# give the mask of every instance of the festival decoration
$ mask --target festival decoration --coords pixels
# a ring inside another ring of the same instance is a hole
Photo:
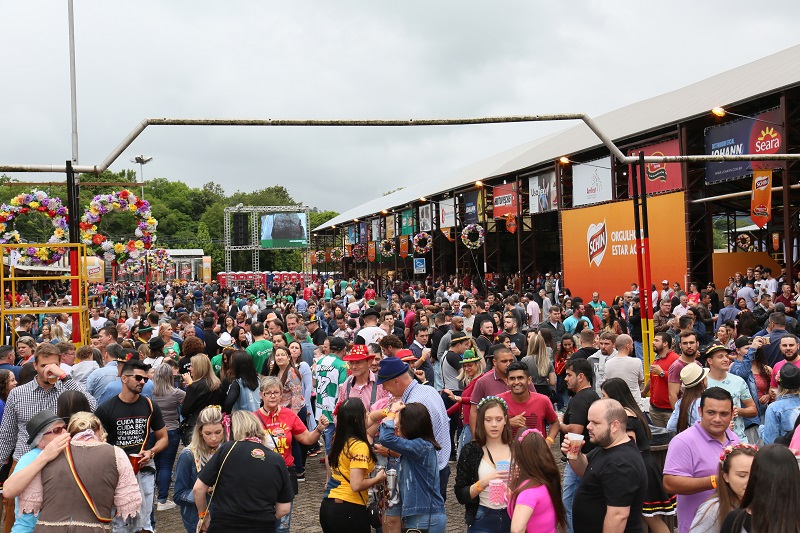
[[[426,232],[420,232],[414,236],[413,241],[413,247],[416,254],[421,255],[426,254],[431,251],[432,247],[432,239],[431,235]]]
[[[141,275],[144,270],[142,260],[141,258],[137,259],[129,259],[122,263],[118,267],[118,271],[120,275]]]
[[[54,230],[47,243],[55,245],[67,242],[68,224],[68,214],[66,209],[59,198],[51,198],[44,191],[34,190],[29,193],[20,194],[10,200],[9,205],[3,204],[0,208],[0,244],[11,243],[16,244],[23,243],[19,231],[7,231],[9,223],[16,219],[20,215],[24,215],[33,212],[41,212],[49,217]],[[56,246],[46,247],[32,247],[18,249],[19,257],[18,262],[22,264],[49,265],[61,259],[66,252],[65,248]]]
[[[485,236],[485,232],[482,226],[473,223],[464,227],[461,233],[461,242],[469,249],[474,250],[479,248],[484,244]]]
[[[147,264],[150,269],[156,271],[163,272],[171,261],[171,256],[166,250],[162,248],[150,249],[145,254],[147,260]]]
[[[380,243],[380,256],[389,258],[393,257],[395,253],[395,244],[394,239],[383,239]]]
[[[325,259],[325,251],[323,250],[319,250],[315,252],[311,252],[316,254],[316,263],[321,264],[326,262]]]
[[[333,261],[337,262],[342,260],[343,254],[342,250],[339,248],[335,248],[333,249],[332,249],[330,254],[332,261]]]
[[[123,190],[116,193],[96,195],[90,203],[83,216],[79,225],[81,232],[81,240],[96,256],[120,265],[129,259],[137,259],[141,257],[145,250],[149,250],[152,246],[156,239],[155,233],[158,222],[151,214],[149,202],[138,198],[128,190]],[[135,239],[131,239],[124,243],[111,242],[106,236],[98,232],[98,226],[103,216],[114,211],[127,211],[132,213],[137,221],[137,225],[134,231]]]
[[[367,250],[365,244],[357,244],[353,246],[352,253],[353,258],[358,261],[363,261],[366,257]]]

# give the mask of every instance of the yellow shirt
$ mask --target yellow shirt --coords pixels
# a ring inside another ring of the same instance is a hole
[[[350,487],[351,473],[352,469],[365,469],[364,478],[368,477],[376,465],[370,455],[368,446],[366,442],[351,438],[339,456],[338,468],[332,470],[332,475],[327,484],[325,497],[338,499],[360,505],[365,505],[368,500],[368,491],[364,490],[359,493],[353,492]]]

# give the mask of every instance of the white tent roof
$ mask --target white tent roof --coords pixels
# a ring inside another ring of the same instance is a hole
[[[730,106],[755,97],[800,83],[800,44],[785,50],[665,94],[635,103],[594,118],[600,128],[615,141],[709,113],[712,108],[720,105]],[[420,177],[417,183],[388,195],[371,200],[345,212],[314,229],[319,230],[377,214],[382,210],[406,205],[422,197],[428,197],[481,180],[503,175],[552,161],[564,155],[569,155],[600,146],[600,141],[583,123],[505,151],[465,167],[439,180]]]

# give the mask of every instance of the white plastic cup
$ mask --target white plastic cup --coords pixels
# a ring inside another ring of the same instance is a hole
[[[575,460],[579,458],[584,440],[584,436],[582,434],[568,433],[567,436],[570,442],[569,449],[567,455],[567,459]]]

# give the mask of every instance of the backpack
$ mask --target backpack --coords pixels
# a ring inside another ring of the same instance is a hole
[[[240,377],[236,381],[238,384],[240,389],[240,393],[235,405],[233,406],[232,411],[233,412],[240,410],[245,410],[251,412],[257,411],[260,407],[259,386],[254,390],[247,388]]]

